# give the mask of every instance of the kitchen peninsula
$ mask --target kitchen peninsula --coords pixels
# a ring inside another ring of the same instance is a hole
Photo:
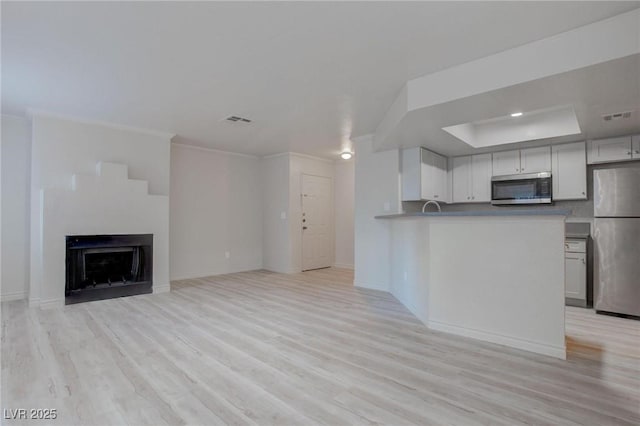
[[[375,217],[387,221],[390,228],[390,278],[392,294],[431,329],[447,332],[564,359],[566,355],[564,324],[564,227],[567,210],[521,210],[395,214]]]

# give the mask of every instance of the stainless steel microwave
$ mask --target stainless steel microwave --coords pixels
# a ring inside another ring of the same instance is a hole
[[[550,204],[552,201],[552,179],[550,171],[535,173],[497,176],[493,176],[491,180],[491,197],[493,205],[534,204]]]

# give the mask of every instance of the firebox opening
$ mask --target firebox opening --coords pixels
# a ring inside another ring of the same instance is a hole
[[[111,235],[69,236],[65,238],[67,246],[65,303],[68,304],[140,294],[151,293],[152,289],[152,258],[153,238],[151,234],[140,235],[131,234],[127,235]]]

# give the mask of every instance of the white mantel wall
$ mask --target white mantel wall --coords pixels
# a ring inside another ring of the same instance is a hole
[[[73,174],[94,175],[96,164],[101,161],[125,164],[129,170],[129,178],[149,181],[149,194],[168,197],[170,184],[170,143],[171,135],[98,123],[78,121],[35,112],[32,117],[31,196],[31,216],[30,279],[29,300],[31,305],[50,304],[59,304],[60,293],[58,289],[44,291],[52,280],[43,275],[43,269],[51,259],[43,259],[43,254],[49,251],[43,236],[47,234],[42,228],[44,208],[43,199],[45,193],[62,190],[70,192]],[[154,239],[154,262],[159,261],[154,267],[154,291],[160,288],[169,289],[168,263],[168,231],[169,206],[167,201],[166,207],[158,208],[150,222],[167,225]],[[122,233],[136,232],[114,223],[105,227],[103,233],[115,233],[117,229],[123,229]],[[91,227],[85,223],[83,227],[91,232],[101,233],[99,226]],[[162,255],[158,260],[155,254]],[[119,203],[115,198],[112,203]],[[146,233],[146,229],[139,232]]]
[[[30,126],[27,118],[2,115],[2,134],[1,138],[2,170],[2,251],[2,265],[0,295],[2,301],[16,300],[25,298],[28,292],[29,262],[29,196],[30,164]]]

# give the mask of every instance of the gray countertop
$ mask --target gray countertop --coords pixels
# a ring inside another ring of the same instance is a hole
[[[571,223],[567,222],[565,225],[565,238],[577,238],[584,239],[589,238],[590,234],[590,223],[582,222],[577,222]]]
[[[374,216],[377,219],[389,219],[415,217],[451,217],[494,216],[567,216],[572,212],[567,209],[544,209],[536,210],[532,209],[514,210],[510,209],[510,210],[499,211],[491,210],[467,211],[433,212],[421,213],[423,212],[394,214]]]

